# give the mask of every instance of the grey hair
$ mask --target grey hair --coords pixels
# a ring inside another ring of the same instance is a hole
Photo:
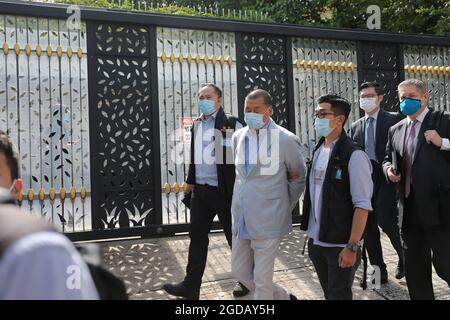
[[[424,81],[417,79],[409,79],[405,80],[398,85],[398,89],[403,88],[401,87],[413,86],[417,88],[422,94],[424,94],[429,91],[428,90],[426,83]]]
[[[272,106],[273,104],[272,96],[265,90],[261,89],[256,89],[251,92],[246,96],[246,100],[254,100],[260,98],[258,97],[262,97],[264,101],[264,104],[268,106]]]

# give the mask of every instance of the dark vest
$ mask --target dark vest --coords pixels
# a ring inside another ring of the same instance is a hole
[[[230,142],[231,136],[235,129],[237,120],[235,117],[226,115],[222,108],[220,108],[217,113],[214,128],[220,130],[220,135],[215,137],[216,162],[218,183],[218,189],[227,199],[231,203],[232,196],[235,178],[235,171],[234,160],[231,156],[231,144],[224,143],[225,139]],[[188,176],[186,180],[187,184],[195,184],[195,166],[194,162],[195,146],[194,142],[195,140],[195,124],[191,130],[191,163],[189,166]],[[222,153],[216,152],[221,149]]]
[[[348,242],[351,233],[354,211],[350,189],[350,183],[348,165],[351,156],[354,151],[362,149],[356,143],[349,138],[344,131],[336,143],[331,154],[322,188],[322,207],[320,227],[319,240],[323,242],[338,244],[344,244]],[[311,202],[309,186],[309,179],[312,167],[312,160],[308,167],[307,180],[303,206],[303,212],[301,226],[301,230],[307,230],[310,216],[311,206]],[[314,150],[313,155],[324,142],[323,137],[316,146]]]

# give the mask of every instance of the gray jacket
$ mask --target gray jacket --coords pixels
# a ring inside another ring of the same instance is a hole
[[[233,234],[236,235],[240,216],[244,211],[245,224],[250,237],[255,240],[280,238],[292,231],[292,212],[305,187],[305,166],[301,151],[301,145],[299,137],[270,120],[268,127],[259,131],[259,148],[258,157],[255,157],[257,150],[251,147],[252,141],[256,141],[256,132],[247,126],[235,132],[232,137],[236,174],[231,211],[233,220]],[[249,138],[249,151],[256,159],[248,175],[245,167],[245,137]],[[290,183],[287,178],[287,173],[296,171],[300,174],[299,178]]]

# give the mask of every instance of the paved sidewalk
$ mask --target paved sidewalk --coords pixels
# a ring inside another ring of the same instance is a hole
[[[103,243],[102,247],[105,266],[125,281],[131,299],[175,299],[162,290],[162,285],[169,282],[179,282],[184,278],[189,242],[188,236],[179,236],[175,237],[139,240],[129,240]],[[275,267],[274,280],[300,299],[323,299],[322,291],[319,282],[307,253],[301,255],[304,241],[304,234],[296,227],[294,232],[282,241]],[[230,261],[231,255],[223,234],[219,233],[210,234],[209,256],[201,290],[201,299],[233,299],[231,293],[236,281],[230,277]],[[362,267],[358,270],[354,285],[354,299],[369,300],[389,300],[408,299],[406,284],[404,279],[399,281],[393,277],[397,262],[397,257],[387,237],[383,235],[382,241],[385,259],[389,274],[389,283],[376,290],[362,290],[358,284],[362,274]],[[445,282],[433,274],[436,299],[450,300],[450,290]]]

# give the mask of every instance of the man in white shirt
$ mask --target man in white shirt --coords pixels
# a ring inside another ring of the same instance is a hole
[[[303,206],[301,229],[308,230],[308,250],[309,256],[315,267],[326,300],[352,300],[352,286],[355,274],[361,259],[361,253],[360,244],[368,216],[368,212],[372,210],[371,201],[373,186],[371,176],[372,168],[366,153],[344,132],[343,127],[348,118],[350,111],[350,105],[348,101],[336,95],[325,95],[320,97],[315,111],[314,124],[317,135],[320,139],[315,147],[312,163],[308,168],[307,181]]]

